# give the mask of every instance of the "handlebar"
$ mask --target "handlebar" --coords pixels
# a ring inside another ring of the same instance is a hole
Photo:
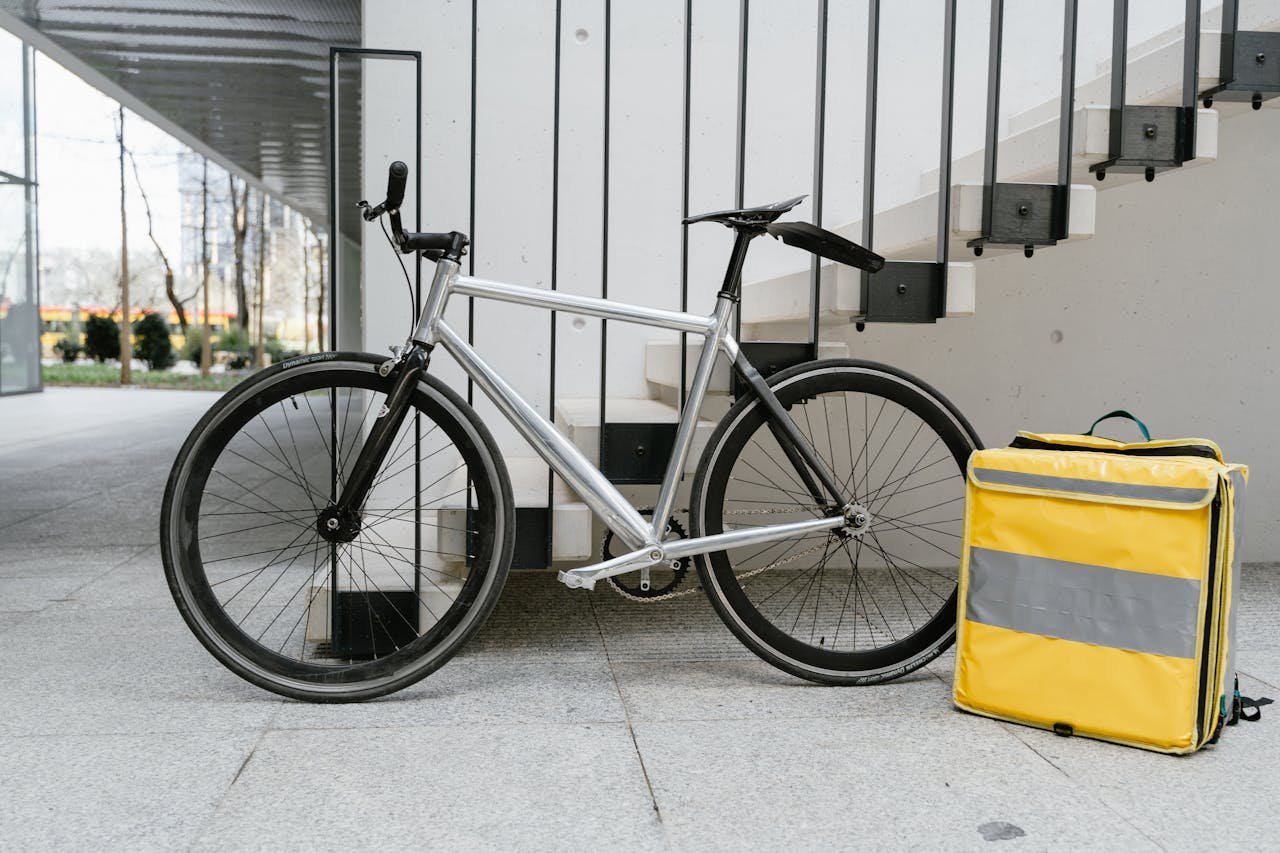
[[[384,210],[393,211],[398,210],[403,201],[408,173],[408,166],[403,161],[394,161],[389,167],[386,199],[382,206]]]
[[[421,252],[429,259],[436,261],[447,258],[457,261],[464,255],[469,244],[468,236],[459,232],[433,233],[404,232],[401,220],[400,207],[403,202],[409,170],[405,162],[396,160],[389,165],[386,198],[382,203],[371,207],[364,201],[360,202],[366,221],[373,221],[385,214],[389,215],[392,240],[399,253],[406,254]]]

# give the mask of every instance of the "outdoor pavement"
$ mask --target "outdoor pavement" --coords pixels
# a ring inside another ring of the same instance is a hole
[[[1230,730],[1218,746],[1191,757],[1172,757],[1005,724],[956,712],[950,702],[951,654],[912,676],[879,688],[809,686],[759,662],[733,639],[699,595],[651,607],[627,602],[608,589],[569,592],[545,572],[514,574],[497,612],[472,646],[435,675],[396,696],[363,705],[315,706],[280,699],[243,682],[216,663],[189,633],[168,596],[157,546],[157,515],[167,469],[187,430],[216,397],[199,392],[53,388],[39,395],[0,399],[0,794],[0,849],[636,849],[1257,850],[1280,844],[1280,711]],[[1280,696],[1280,565],[1246,568],[1240,636],[1243,693]]]

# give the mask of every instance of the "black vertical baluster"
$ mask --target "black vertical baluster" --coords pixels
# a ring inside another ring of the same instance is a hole
[[[1128,0],[1114,0],[1113,9],[1113,31],[1110,96],[1108,147],[1109,160],[1121,157],[1123,152],[1123,114],[1126,92],[1128,15]]]
[[[1234,80],[1235,76],[1234,62],[1235,40],[1238,29],[1238,0],[1223,0],[1221,29],[1222,33],[1220,44],[1220,66],[1218,86],[1224,86]]]
[[[990,20],[989,51],[989,68],[987,102],[987,121],[984,158],[984,173],[982,231],[983,238],[993,233],[994,188],[998,178],[997,138],[999,123],[1002,41],[1003,0],[992,0]]]
[[[1201,4],[1200,0],[1187,0],[1184,28],[1184,59],[1182,89],[1182,105],[1185,118],[1183,155],[1187,160],[1194,159],[1196,147],[1198,73],[1200,49],[1200,28]]]
[[[1061,85],[1059,159],[1057,180],[1059,201],[1059,229],[1053,238],[1063,240],[1069,237],[1070,196],[1075,77],[1077,12],[1078,0],[1064,0],[1064,17],[1062,59],[1063,64]]]
[[[562,0],[556,0],[555,7],[554,41],[553,148],[551,211],[551,252],[550,289],[555,292],[558,288],[558,252],[560,113]],[[557,313],[553,310],[550,314],[549,380],[549,407],[551,421],[555,420],[556,396]],[[547,487],[547,515],[546,540],[547,566],[551,567],[553,560],[554,483],[555,479],[554,471],[549,468]]]
[[[691,122],[691,84],[692,0],[686,0],[685,9],[684,76],[683,85],[683,148],[682,171],[682,219],[689,218]],[[689,256],[688,225],[681,224],[681,296],[680,308],[682,312],[688,312],[688,268]],[[679,410],[682,414],[686,401],[687,361],[687,334],[681,331],[679,338],[680,348],[680,381],[678,393]]]
[[[867,34],[867,80],[864,134],[863,212],[862,231],[862,245],[869,249],[873,248],[874,228],[876,145],[879,32],[879,0],[869,0],[868,6],[869,14]],[[868,307],[867,292],[868,272],[862,274],[863,288],[861,310],[865,314]]]
[[[414,583],[415,596],[421,599],[422,508],[421,503],[421,415],[415,411],[414,423],[415,441],[415,454],[414,477],[415,482]],[[420,53],[415,59],[415,173],[417,177],[415,187],[415,231],[422,231],[422,219],[422,80],[421,57]],[[422,256],[415,253],[415,282],[414,286],[415,320],[422,310],[421,289]]]
[[[829,10],[829,0],[819,0],[815,105],[813,186],[813,223],[821,228],[823,213],[827,61]],[[811,260],[810,306],[809,339],[813,349],[812,356],[818,358],[821,265],[819,257],[815,255]]]
[[[739,65],[737,101],[737,130],[735,196],[735,207],[740,208],[745,206],[746,131],[749,17],[749,0],[741,0],[740,7]],[[735,337],[741,340],[741,307],[740,301],[735,310]]]
[[[602,168],[602,251],[601,274],[601,298],[608,299],[609,202],[610,128],[611,50],[611,0],[605,0],[605,15],[603,87],[603,145]],[[607,381],[607,321],[601,319],[601,338],[598,449],[598,465],[603,467],[605,460],[606,389]]]
[[[948,0],[945,7],[941,126],[938,213],[938,231],[936,251],[936,261],[939,267],[940,286],[937,317],[945,316],[948,276],[951,201],[952,134],[954,107],[955,40],[957,0]]]
[[[476,164],[477,154],[477,88],[478,0],[472,0],[471,9],[472,13],[470,99],[470,167],[469,190],[470,203],[469,218],[469,235],[470,243],[468,267],[470,276],[475,276],[475,269],[477,174]],[[467,343],[474,346],[475,322],[475,297],[468,297]],[[467,404],[474,404],[474,382],[468,376],[467,387]],[[470,499],[468,490],[468,509]]]

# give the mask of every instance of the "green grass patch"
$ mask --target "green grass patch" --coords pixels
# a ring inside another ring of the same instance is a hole
[[[118,386],[120,382],[120,367],[116,365],[89,363],[60,364],[46,364],[42,368],[43,383],[47,386]],[[166,371],[150,371],[134,370],[133,383],[137,387],[194,390],[227,391],[244,379],[244,375],[216,374],[203,378],[198,375],[177,373]]]

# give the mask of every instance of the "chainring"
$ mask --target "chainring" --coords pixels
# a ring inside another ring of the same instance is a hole
[[[637,601],[649,602],[672,595],[683,582],[689,571],[690,558],[686,557],[676,561],[676,566],[672,567],[666,563],[651,567],[650,584],[648,590],[641,586],[641,575],[639,571],[608,577],[608,581],[619,594]],[[601,545],[602,561],[618,556],[611,551],[614,538],[612,531],[607,531]],[[675,534],[677,538],[687,538],[687,532],[677,519],[673,517],[668,520],[667,534]],[[639,509],[641,516],[653,518],[654,507]]]

